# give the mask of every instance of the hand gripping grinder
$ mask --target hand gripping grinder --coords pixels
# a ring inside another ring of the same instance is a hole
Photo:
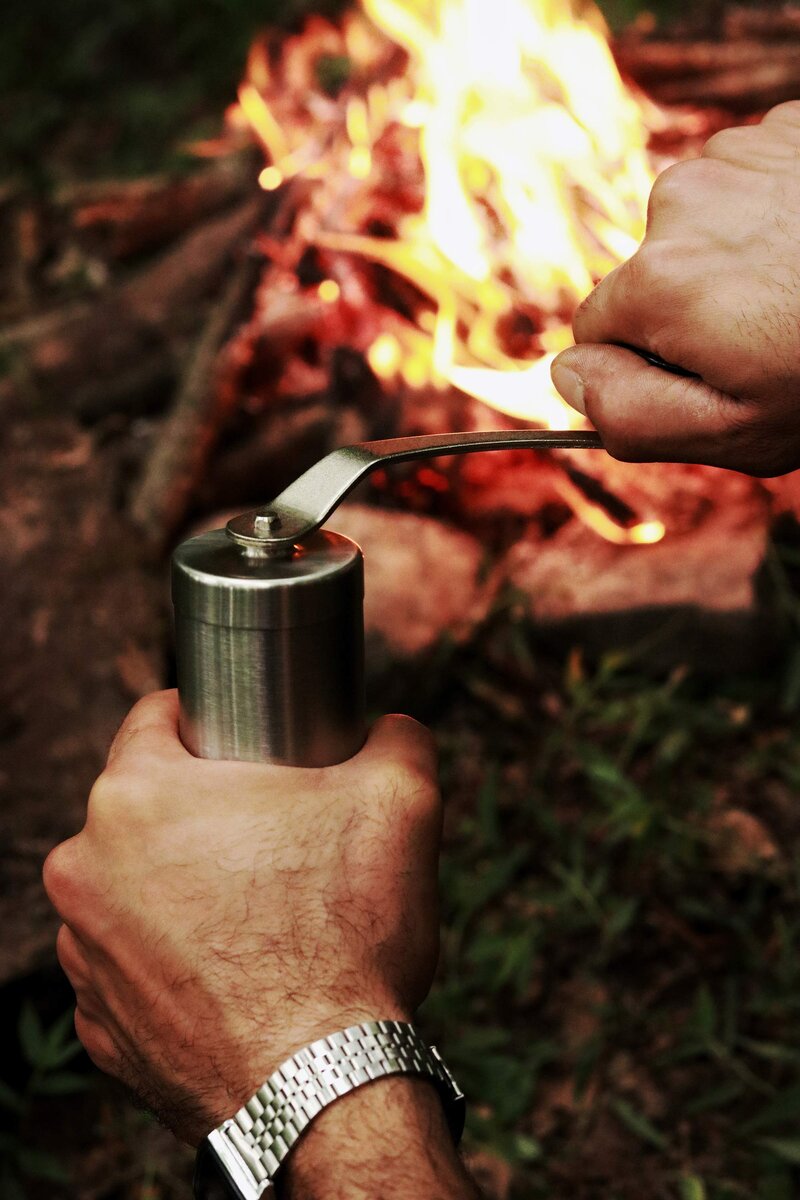
[[[367,442],[333,451],[296,480],[267,507],[234,518],[226,527],[187,540],[175,550],[172,569],[181,737],[188,750],[200,757],[322,768],[345,760],[358,751],[365,740],[363,606],[363,559],[359,547],[347,537],[320,527],[341,501],[363,477],[384,464],[440,455],[512,448],[601,448],[597,433],[524,430],[451,434]]]

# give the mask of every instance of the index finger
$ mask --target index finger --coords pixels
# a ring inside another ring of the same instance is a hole
[[[179,703],[177,689],[172,689],[151,694],[137,702],[123,722],[113,740],[108,753],[107,767],[122,765],[131,756],[145,752],[173,759],[191,757],[181,742],[179,732]]]
[[[640,251],[629,260],[609,273],[580,305],[573,318],[573,330],[576,343],[606,344],[623,343],[660,353],[652,343],[651,312],[653,305],[653,278],[646,279]]]

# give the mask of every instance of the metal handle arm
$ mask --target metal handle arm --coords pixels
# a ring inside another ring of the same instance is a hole
[[[350,491],[370,472],[387,464],[443,455],[516,448],[542,449],[603,449],[600,435],[593,431],[522,430],[455,433],[371,441],[337,449],[320,460],[291,484],[266,507],[240,515],[228,523],[227,532],[237,542],[247,548],[280,553],[317,530]]]

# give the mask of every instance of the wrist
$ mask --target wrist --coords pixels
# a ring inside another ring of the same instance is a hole
[[[386,1197],[414,1197],[422,1191],[433,1197],[474,1197],[454,1149],[464,1125],[464,1097],[435,1048],[427,1046],[411,1024],[385,1019],[365,1021],[324,1036],[299,1050],[280,1065],[236,1113],[212,1131],[200,1146],[195,1179],[195,1196],[202,1200],[221,1195],[254,1200],[275,1185],[290,1196],[335,1200],[336,1196],[377,1200],[376,1185]],[[342,1103],[364,1093],[358,1105]]]
[[[203,1125],[193,1140],[198,1143],[211,1128],[215,1128],[241,1107],[273,1072],[295,1053],[333,1031],[373,1020],[377,1012],[386,1020],[410,1022],[412,1016],[397,1001],[377,1000],[373,1004],[321,1007],[295,1014],[280,1030],[273,1029],[269,1038],[254,1040],[252,1024],[235,1039],[241,1046],[236,1067],[229,1061],[225,1078],[213,1092],[206,1091],[205,1115]]]
[[[292,1153],[275,1189],[280,1200],[415,1200],[423,1194],[427,1200],[477,1200],[478,1192],[468,1178],[452,1140],[441,1099],[429,1081],[409,1076],[378,1080],[340,1099],[319,1115]]]

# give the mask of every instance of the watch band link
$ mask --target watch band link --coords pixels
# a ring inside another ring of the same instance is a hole
[[[369,1082],[394,1075],[411,1075],[429,1080],[439,1090],[454,1140],[459,1141],[464,1121],[464,1098],[435,1047],[429,1047],[409,1023],[382,1020],[362,1023],[318,1040],[288,1059],[232,1118],[208,1135],[217,1156],[236,1179],[247,1200],[256,1199],[266,1191],[295,1143],[319,1112],[340,1097]]]

